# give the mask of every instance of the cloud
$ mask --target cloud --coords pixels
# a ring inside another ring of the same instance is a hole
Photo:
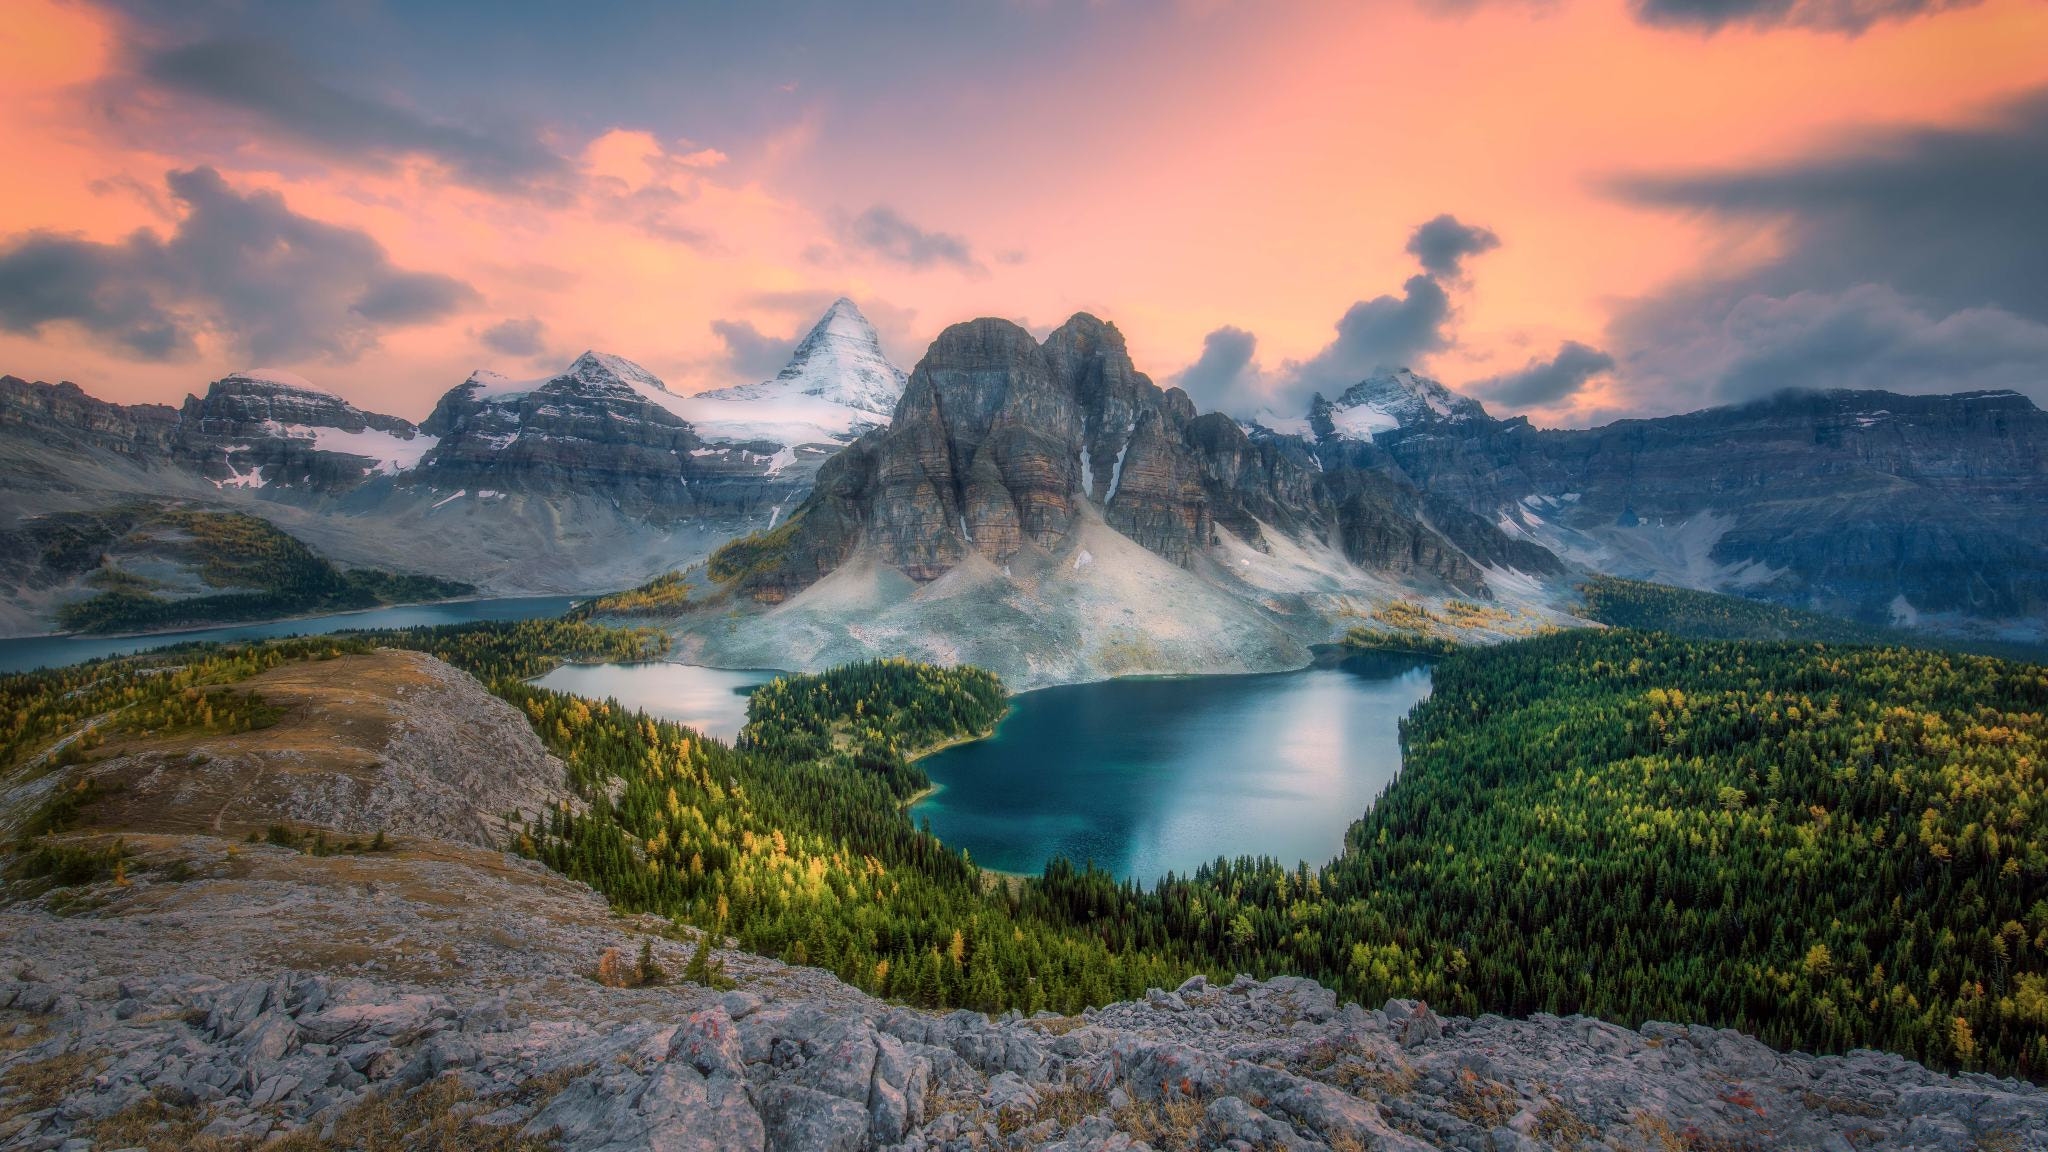
[[[478,339],[487,347],[497,352],[511,356],[528,357],[537,355],[544,350],[543,334],[544,325],[538,318],[530,316],[522,318],[508,318],[486,328],[478,335]]]
[[[438,320],[477,299],[474,289],[458,279],[395,268],[380,244],[366,233],[299,216],[274,192],[237,193],[210,167],[169,173],[168,188],[186,213],[168,240],[144,229],[112,244],[38,231],[0,241],[0,328],[35,335],[52,323],[73,322],[135,360],[167,360],[193,355],[200,334],[216,333],[254,360],[291,362],[312,356],[347,361],[376,346],[382,329]]]
[[[1452,311],[1448,294],[1437,280],[1427,275],[1415,275],[1405,282],[1403,296],[1384,295],[1352,305],[1336,324],[1337,337],[1308,361],[1290,361],[1285,370],[1293,382],[1289,390],[1304,397],[1311,391],[1336,392],[1361,380],[1377,369],[1408,366],[1426,354],[1448,347],[1451,341],[1446,329]]]
[[[2048,147],[2048,90],[2037,90],[1979,122],[1960,126],[1893,128],[1856,134],[1835,148],[1785,163],[1729,172],[1638,177],[1617,184],[1619,192],[1638,203],[1673,208],[1772,236],[1778,254],[1753,266],[1698,277],[1620,311],[1607,340],[1636,385],[1679,392],[1681,397],[1644,396],[1656,408],[1681,400],[1728,400],[1786,387],[1883,387],[1930,391],[2012,384],[2048,400],[2048,362],[2034,336],[2048,321]]]
[[[1630,360],[1631,373],[1669,397],[1716,403],[1738,402],[1793,388],[1849,388],[1921,393],[2011,388],[2048,403],[2048,325],[1995,308],[1963,309],[1943,314],[1917,304],[1885,285],[1861,285],[1843,292],[1802,291],[1782,298],[1758,294],[1742,298],[1724,313],[1640,314],[1619,329],[1644,349]],[[1664,311],[1683,309],[1683,301],[1668,301]]]
[[[320,80],[311,66],[280,44],[255,40],[213,39],[156,52],[143,60],[142,75],[160,85],[246,112],[291,140],[335,157],[381,165],[400,155],[421,155],[445,166],[457,180],[479,187],[499,191],[528,189],[557,180],[568,173],[567,161],[533,138],[490,134],[462,126],[428,119],[413,111],[343,90]]]
[[[1413,229],[1405,250],[1416,257],[1426,271],[1408,278],[1399,297],[1389,294],[1354,303],[1336,323],[1336,337],[1309,359],[1287,360],[1277,372],[1266,372],[1253,363],[1257,337],[1247,331],[1226,325],[1207,334],[1201,356],[1175,379],[1195,399],[1238,415],[1254,415],[1262,408],[1287,413],[1303,411],[1312,393],[1336,394],[1382,369],[1411,367],[1422,358],[1451,346],[1452,302],[1444,283],[1462,284],[1463,259],[1498,247],[1501,241],[1490,229],[1464,224],[1444,213]]]
[[[1426,272],[1433,276],[1454,280],[1463,278],[1463,259],[1498,248],[1501,242],[1496,234],[1487,228],[1463,224],[1446,212],[1419,226],[1411,235],[1405,250],[1416,257]]]
[[[886,205],[876,205],[846,222],[840,230],[840,240],[847,248],[918,270],[942,263],[975,274],[985,273],[985,268],[963,236],[940,231],[926,231]]]
[[[1593,378],[1612,372],[1617,362],[1609,354],[1579,342],[1566,340],[1550,360],[1532,359],[1523,369],[1471,383],[1465,390],[1482,398],[1512,407],[1538,407],[1556,403],[1574,394]]]
[[[725,346],[725,360],[732,373],[750,382],[772,377],[787,363],[795,344],[795,339],[773,336],[762,332],[747,320],[721,320],[712,321],[711,328]]]
[[[1202,353],[1196,361],[1172,377],[1170,383],[1183,389],[1203,409],[1243,411],[1253,408],[1263,399],[1259,386],[1260,371],[1253,362],[1258,338],[1253,333],[1233,326],[1224,326],[1208,333],[1204,338]]]
[[[1639,22],[1655,26],[1694,28],[1709,32],[1733,25],[1760,28],[1787,26],[1854,35],[1886,20],[1902,20],[1975,5],[1979,0],[1632,0],[1631,8]]]

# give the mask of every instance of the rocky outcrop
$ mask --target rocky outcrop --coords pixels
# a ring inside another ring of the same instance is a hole
[[[0,1019],[13,1041],[0,1050],[0,1150],[78,1147],[154,1122],[159,1137],[251,1147],[294,1131],[349,1133],[371,1112],[410,1125],[456,1122],[547,1138],[566,1152],[1028,1148],[1088,1152],[1170,1147],[1411,1150],[1621,1148],[2048,1149],[2048,1092],[2011,1080],[1937,1074],[1894,1055],[1783,1055],[1733,1031],[1654,1022],[1635,1030],[1584,1017],[1452,1018],[1405,999],[1367,1010],[1303,979],[1200,979],[1076,1016],[923,1012],[873,1001],[823,973],[723,950],[716,955],[741,986],[724,992],[679,981],[629,989],[605,987],[588,975],[607,948],[680,971],[694,943],[654,918],[614,919],[587,891],[527,864],[455,847],[346,862],[259,844],[227,857],[223,841],[148,844],[127,889],[106,888],[90,916],[58,917],[33,901],[0,910]]]

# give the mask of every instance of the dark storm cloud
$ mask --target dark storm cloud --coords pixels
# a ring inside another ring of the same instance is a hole
[[[1630,7],[1640,22],[1657,26],[1694,28],[1711,32],[1730,25],[1756,27],[1793,26],[1854,35],[1882,21],[1905,19],[1973,5],[1979,0],[1633,0]]]
[[[841,242],[850,249],[908,267],[921,269],[937,264],[949,265],[968,272],[980,273],[986,270],[964,237],[941,231],[927,231],[907,219],[894,209],[885,205],[876,205],[848,221],[841,229]]]
[[[1445,348],[1451,342],[1446,328],[1452,312],[1449,297],[1442,285],[1429,275],[1415,275],[1405,282],[1403,296],[1384,295],[1354,304],[1337,323],[1337,337],[1308,361],[1290,362],[1286,371],[1292,381],[1289,391],[1301,397],[1316,391],[1335,393],[1364,378],[1377,369],[1406,367],[1425,355]]]
[[[157,280],[163,252],[153,237],[141,233],[117,244],[96,244],[48,232],[30,232],[0,242],[0,327],[12,332],[32,334],[51,322],[71,321],[112,342],[122,354],[142,360],[166,360],[190,353],[195,346],[179,318],[162,308],[143,282]]]
[[[523,357],[534,356],[543,351],[543,323],[536,317],[529,316],[522,318],[509,318],[485,328],[477,337],[486,347],[506,355]]]
[[[772,377],[787,363],[794,348],[795,340],[763,333],[750,322],[742,320],[715,320],[710,327],[725,345],[727,363],[736,377],[749,382]]]
[[[288,361],[314,356],[347,360],[374,346],[382,329],[439,319],[475,299],[473,288],[453,278],[395,268],[379,243],[365,233],[298,216],[275,192],[236,193],[212,168],[170,172],[169,189],[186,213],[168,240],[144,230],[111,244],[46,233],[28,233],[0,242],[0,328],[33,334],[52,322],[74,322],[137,359],[160,360],[191,354],[201,331],[219,332],[252,359]]]
[[[1259,373],[1253,362],[1257,341],[1254,333],[1232,326],[1212,330],[1204,337],[1203,350],[1197,361],[1174,376],[1170,382],[1187,392],[1202,410],[1217,409],[1235,411],[1256,406],[1260,398],[1256,387]]]
[[[1501,242],[1496,234],[1487,228],[1462,224],[1451,214],[1443,214],[1415,228],[1405,250],[1416,257],[1425,271],[1434,276],[1447,279],[1459,279],[1463,276],[1462,260],[1499,247]]]
[[[1464,390],[1482,398],[1512,407],[1540,406],[1554,403],[1575,393],[1593,378],[1613,371],[1617,365],[1614,357],[1577,341],[1565,341],[1550,360],[1534,359],[1521,370],[1474,382]]]
[[[1633,178],[1617,186],[1630,199],[1772,231],[1780,255],[1740,274],[1700,278],[1624,310],[1613,323],[1609,343],[1634,379],[1668,393],[1671,405],[1734,399],[1790,387],[1876,387],[1925,392],[2012,384],[2048,400],[2048,360],[2038,351],[2048,330],[2048,92],[2037,91],[1979,124],[1960,127],[1911,127],[1864,133],[1838,149],[1800,160],[1742,171]]]
[[[2048,89],[2007,105],[1983,124],[1960,127],[1914,127],[1865,133],[1842,148],[1778,165],[1733,172],[1639,177],[1620,182],[1619,191],[1637,202],[1703,212],[1730,220],[1782,226],[1783,256],[1752,278],[1754,288],[1777,292],[1878,282],[1951,309],[1989,305],[2048,322]]]
[[[567,174],[568,163],[535,139],[485,133],[463,126],[430,120],[410,110],[351,92],[320,79],[311,65],[280,43],[216,38],[159,52],[144,59],[141,72],[156,83],[249,113],[289,139],[341,158],[382,163],[400,155],[421,155],[437,161],[463,182],[495,190],[525,189]]]
[[[1634,350],[1623,355],[1633,379],[1647,387],[1650,410],[1665,411],[1750,399],[1788,389],[1853,388],[1925,393],[2011,388],[2048,403],[2048,326],[1998,308],[1933,311],[1884,285],[1869,284],[1838,292],[1798,292],[1782,297],[1754,294],[1726,303],[1680,294],[1645,305],[1619,319],[1610,334]]]

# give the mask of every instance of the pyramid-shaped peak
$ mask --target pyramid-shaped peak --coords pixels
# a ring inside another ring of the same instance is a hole
[[[832,303],[799,344],[792,360],[792,366],[805,356],[807,348],[816,354],[813,346],[826,340],[843,341],[880,354],[879,337],[874,327],[851,298],[842,295]],[[783,376],[789,374],[789,368],[784,368]]]
[[[650,371],[635,362],[620,356],[588,349],[573,362],[563,375],[585,381],[599,381],[609,379],[620,383],[666,392],[667,388],[664,382]]]
[[[1335,400],[1325,400],[1319,393],[1311,402],[1307,423],[1316,436],[1368,440],[1380,432],[1442,420],[1484,419],[1487,413],[1479,402],[1445,387],[1439,382],[1404,368],[1379,370],[1344,390]]]

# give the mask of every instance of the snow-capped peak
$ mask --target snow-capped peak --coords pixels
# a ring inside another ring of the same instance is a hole
[[[588,383],[619,383],[638,391],[648,389],[667,394],[666,384],[648,370],[634,362],[616,355],[589,350],[579,356],[563,374]]]
[[[1320,395],[1311,403],[1307,423],[1317,436],[1370,441],[1374,434],[1420,423],[1481,418],[1487,415],[1479,402],[1450,390],[1439,382],[1405,369],[1377,373],[1348,388],[1334,400],[1324,400]]]
[[[701,393],[703,397],[727,400],[750,400],[799,395],[811,396],[887,419],[904,389],[907,376],[887,360],[875,329],[851,299],[843,297],[835,300],[796,348],[789,361],[773,380]]]

